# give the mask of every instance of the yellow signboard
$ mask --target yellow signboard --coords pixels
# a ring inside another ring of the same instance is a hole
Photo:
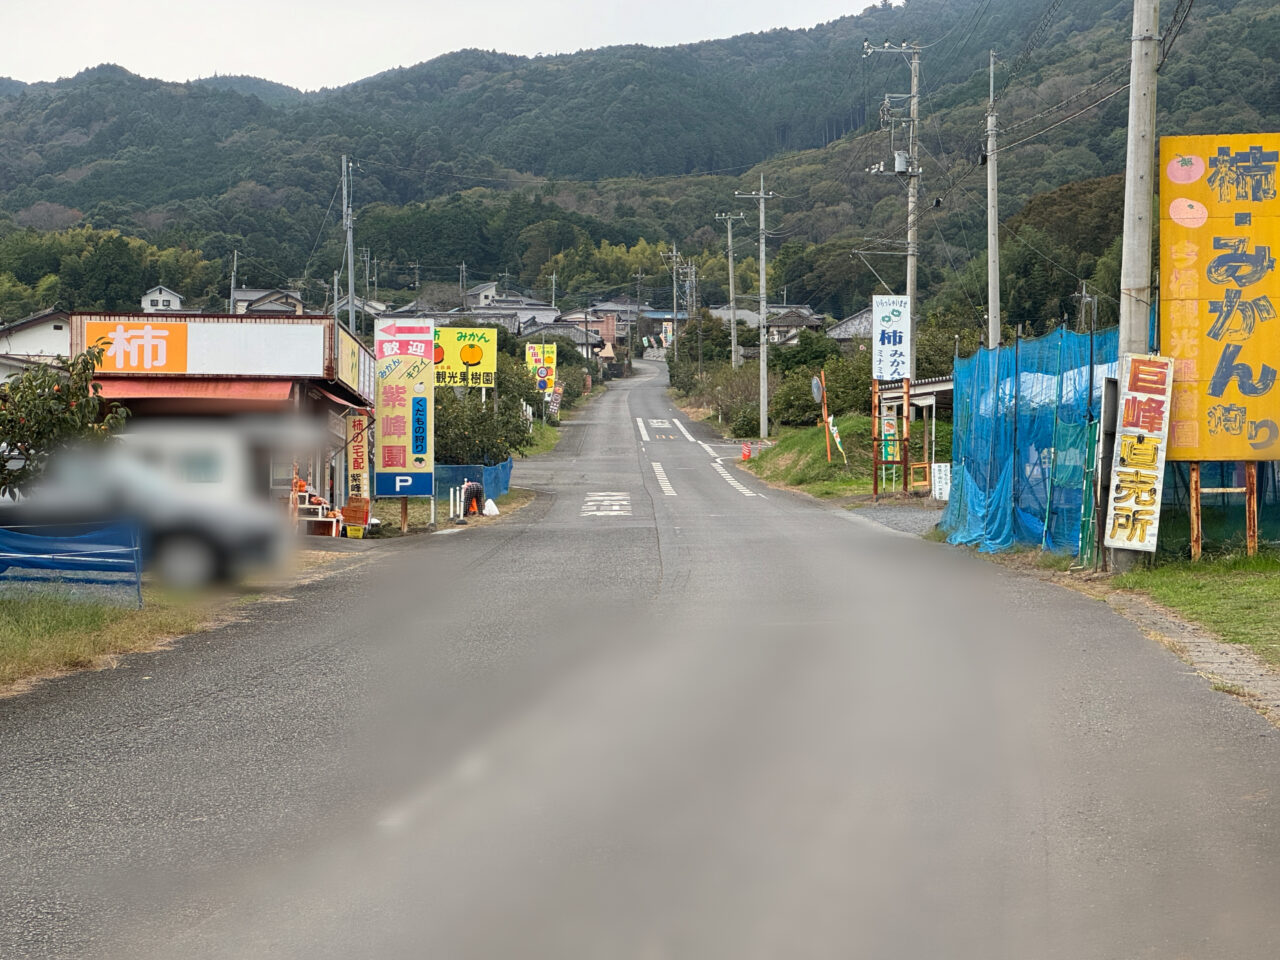
[[[370,419],[363,411],[347,413],[346,419],[348,497],[365,498],[370,497],[368,429],[370,425]]]
[[[435,329],[434,361],[436,386],[493,387],[495,383],[497,348],[497,328],[454,328],[444,327]]]
[[[539,390],[549,395],[554,389],[556,378],[556,344],[540,344],[528,343],[526,347],[526,365],[537,381]]]
[[[188,368],[188,325],[184,322],[113,320],[113,321],[85,321],[85,343],[90,346],[101,345],[105,352],[99,373],[186,373]]]
[[[1280,390],[1275,389],[1280,353],[1280,277],[1274,252],[1280,245],[1280,204],[1275,173],[1280,162],[1280,134],[1162,137],[1160,162],[1161,252],[1161,351],[1175,361],[1168,458],[1174,460],[1270,460],[1280,458]]]

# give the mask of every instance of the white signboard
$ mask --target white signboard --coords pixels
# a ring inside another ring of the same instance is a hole
[[[931,493],[933,499],[941,501],[949,500],[951,481],[951,462],[934,462],[931,468]]]
[[[221,376],[276,376],[323,377],[325,356],[325,322],[293,323],[204,322],[195,317],[175,322],[125,315],[97,315],[84,319],[84,343],[104,347],[101,374],[175,374]]]
[[[1104,543],[1106,547],[1151,552],[1156,550],[1167,446],[1172,382],[1172,357],[1125,354],[1121,362],[1120,391],[1115,449],[1108,500]]]
[[[882,381],[900,380],[910,376],[911,337],[912,333],[909,300],[906,296],[877,295],[872,298],[873,321],[872,328],[873,356],[873,378]]]

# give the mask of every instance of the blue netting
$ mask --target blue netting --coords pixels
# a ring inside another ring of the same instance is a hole
[[[465,480],[479,481],[484,488],[486,498],[494,499],[507,493],[509,489],[513,460],[509,458],[502,463],[491,466],[469,465],[450,465],[436,464],[434,481],[437,496],[445,497],[449,489],[462,486]]]
[[[115,523],[69,532],[65,527],[25,527],[0,529],[0,588],[20,587],[26,589],[54,587],[98,599],[111,599],[114,592],[141,606],[141,553],[139,532],[135,524]]]
[[[1092,335],[1070,333],[1063,329],[1039,339],[985,349],[955,364],[955,399],[952,450],[952,482],[950,498],[941,524],[950,542],[976,544],[983,551],[999,551],[1020,543],[1077,554],[1084,490],[1092,457],[1089,423],[1099,417],[1104,378],[1115,376],[1119,334],[1115,328]],[[1093,361],[1093,392],[1089,390],[1091,348]]]

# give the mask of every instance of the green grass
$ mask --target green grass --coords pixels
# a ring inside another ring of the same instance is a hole
[[[143,591],[145,607],[139,609],[39,595],[0,598],[0,691],[21,680],[96,666],[104,657],[152,648],[161,640],[195,631],[208,617],[213,607],[209,598],[181,595],[148,586]]]
[[[822,499],[870,493],[872,489],[872,462],[871,417],[852,413],[836,420],[848,460],[847,468],[834,441],[831,448],[833,462],[827,463],[825,431],[821,425],[804,428],[782,428],[774,445],[764,450],[748,464],[748,468],[768,482],[798,489]],[[940,460],[950,459],[950,424],[941,420],[937,427],[937,454]],[[924,458],[922,425],[912,425],[916,428],[910,441],[912,460]]]
[[[1280,555],[1270,552],[1251,558],[1239,555],[1194,563],[1182,561],[1117,575],[1114,582],[1117,587],[1139,591],[1217,634],[1226,642],[1244,644],[1270,663],[1280,665],[1280,632],[1276,625],[1280,618]]]
[[[532,445],[520,454],[521,457],[528,457],[548,453],[554,448],[559,438],[559,430],[555,427],[536,421],[533,424],[532,436],[534,441]]]

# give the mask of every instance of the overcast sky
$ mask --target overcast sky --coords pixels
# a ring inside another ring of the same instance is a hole
[[[248,74],[306,89],[342,85],[394,67],[412,65],[453,50],[475,47],[525,55],[560,53],[623,43],[663,46],[785,27],[808,27],[865,9],[872,0],[856,0],[852,5],[834,0],[707,0],[703,3],[655,0],[643,4],[584,0],[468,0],[457,2],[390,0],[360,4],[333,0],[223,0],[219,3],[182,0],[64,0],[51,6],[34,3],[14,4],[4,17],[5,53],[0,60],[0,74],[28,82],[53,80],[101,63],[116,63],[139,75],[177,81],[218,74]]]

